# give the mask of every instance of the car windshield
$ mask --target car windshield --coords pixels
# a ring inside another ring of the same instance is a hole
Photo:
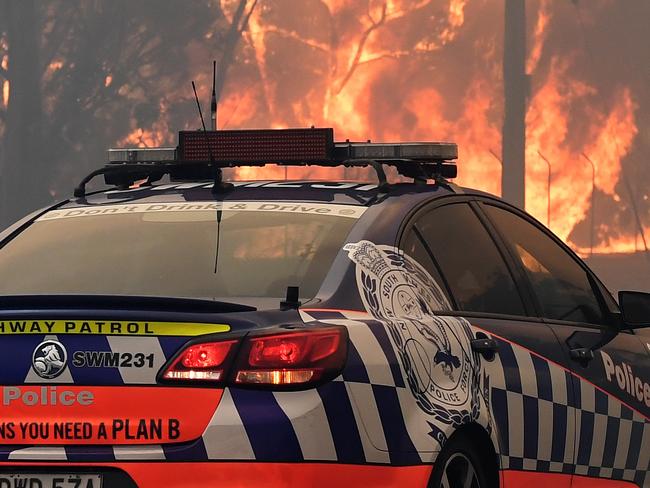
[[[363,213],[364,207],[327,204],[256,202],[193,202],[177,204],[168,203],[102,206],[52,211],[39,219],[0,249],[0,295],[82,294],[156,296],[244,301],[248,298],[284,298],[288,286],[299,286],[301,298],[313,298],[356,219]]]

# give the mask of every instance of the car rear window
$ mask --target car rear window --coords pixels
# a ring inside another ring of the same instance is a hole
[[[184,297],[209,299],[284,298],[288,286],[299,286],[302,299],[314,296],[355,221],[365,208],[343,205],[264,202],[228,202],[222,205],[214,202],[195,202],[187,204],[118,205],[53,211],[41,218],[0,249],[0,295],[57,294],[93,294]]]

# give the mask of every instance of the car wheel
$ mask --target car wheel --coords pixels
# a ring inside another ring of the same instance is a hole
[[[476,448],[463,436],[457,436],[449,441],[436,460],[432,477],[428,488],[490,488],[484,464],[482,461],[482,457]]]

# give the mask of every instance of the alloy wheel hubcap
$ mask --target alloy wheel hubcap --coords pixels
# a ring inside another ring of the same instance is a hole
[[[463,453],[454,453],[447,461],[444,467],[441,483],[441,488],[481,488],[476,470],[472,462]]]

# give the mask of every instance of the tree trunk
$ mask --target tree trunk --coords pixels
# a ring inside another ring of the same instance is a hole
[[[3,227],[49,201],[48,185],[50,174],[46,148],[43,147],[43,112],[41,90],[41,71],[39,67],[39,38],[41,30],[37,8],[34,0],[6,1],[5,17],[9,50],[9,66],[10,92],[6,115],[6,127],[3,142],[2,166],[0,168],[0,223]]]

